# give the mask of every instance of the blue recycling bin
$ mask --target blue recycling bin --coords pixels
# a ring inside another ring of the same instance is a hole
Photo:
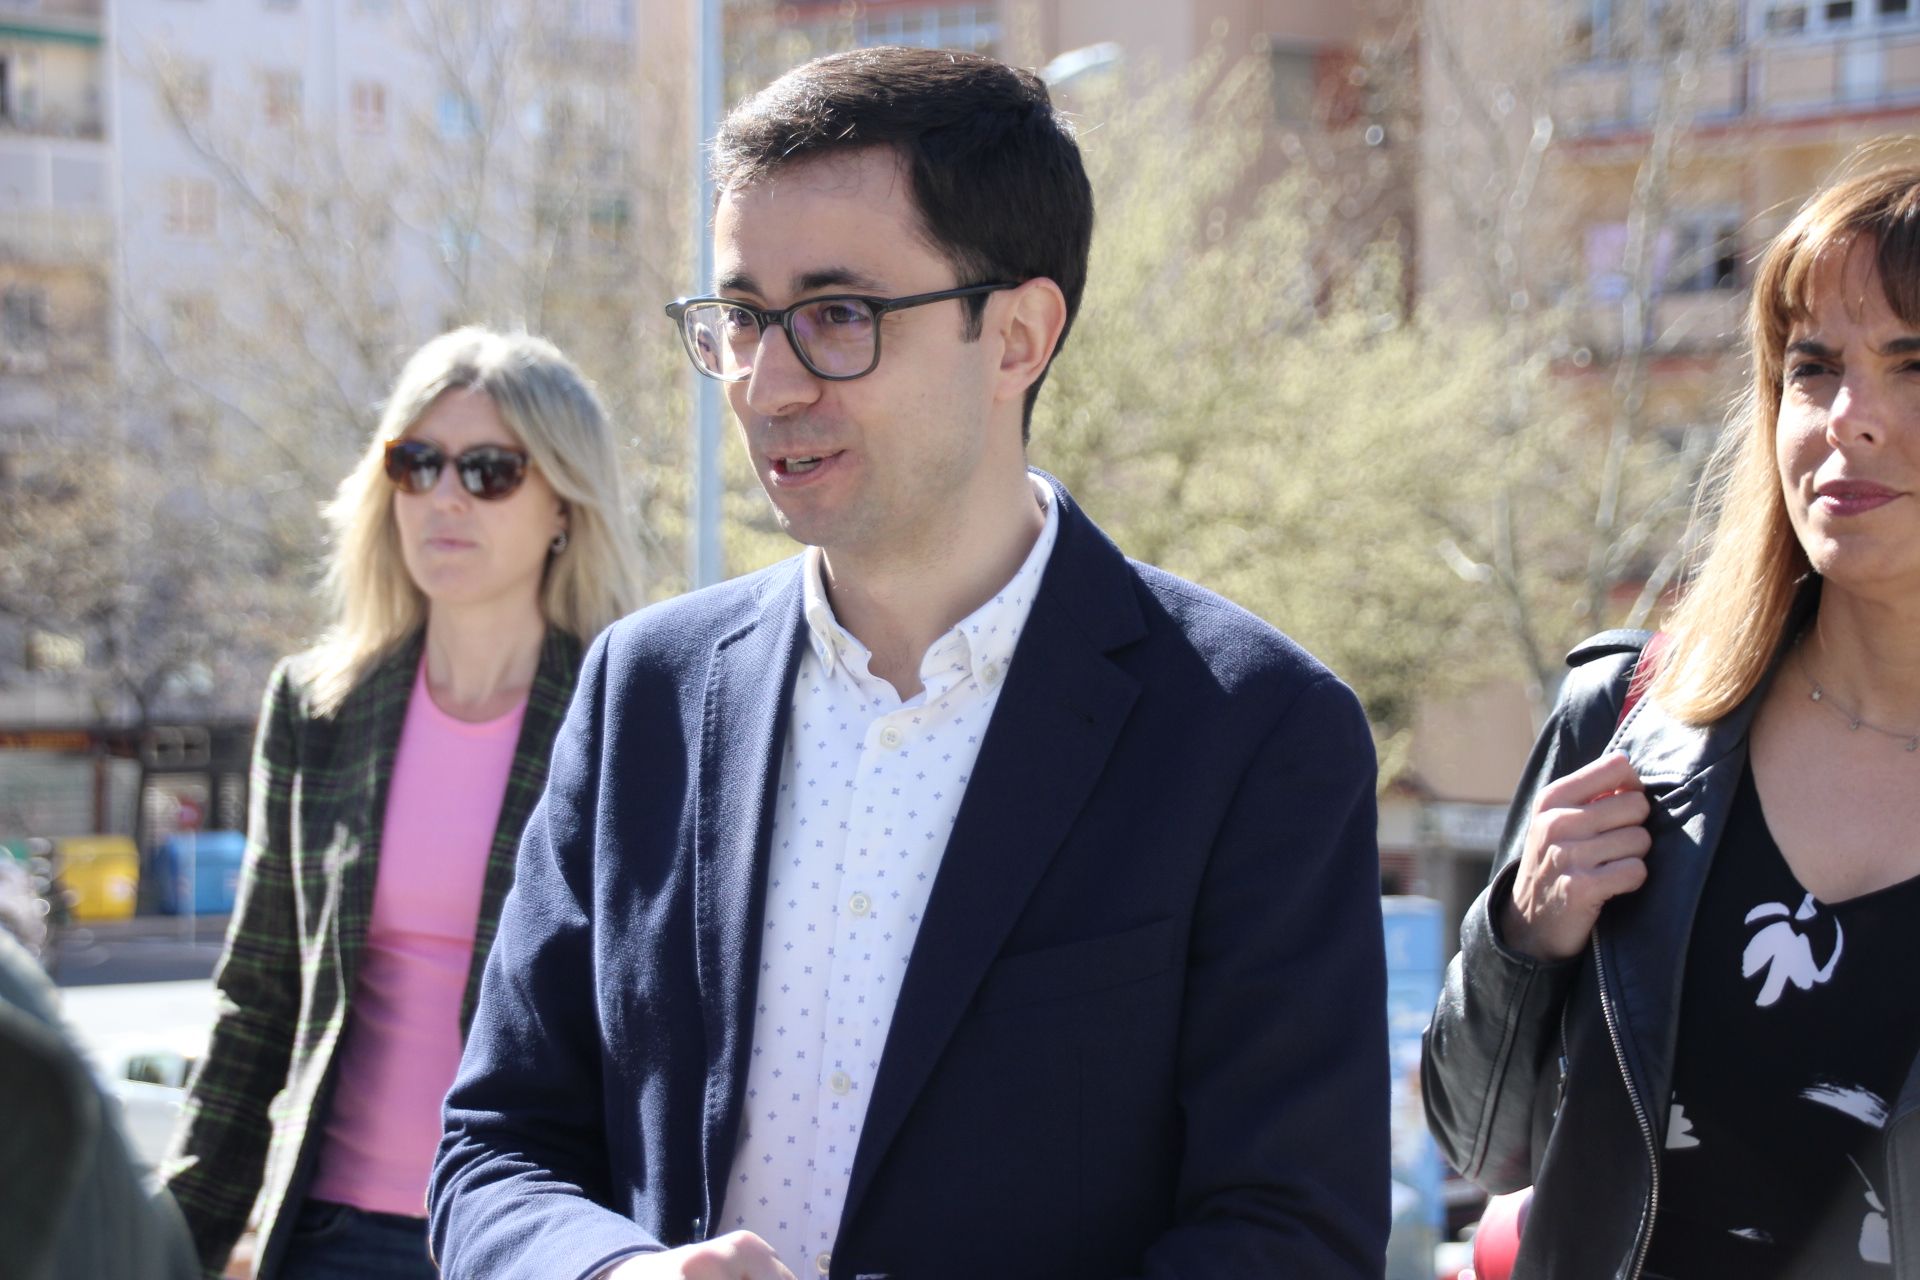
[[[208,831],[195,833],[179,833],[165,838],[159,847],[156,863],[161,877],[160,911],[167,914],[218,915],[232,912],[245,851],[245,835],[237,831]]]

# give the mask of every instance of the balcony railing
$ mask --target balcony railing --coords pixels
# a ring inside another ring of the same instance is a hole
[[[1703,62],[1688,110],[1696,125],[1736,119],[1787,120],[1920,103],[1920,27],[1821,36],[1770,36],[1743,48],[1713,54]],[[1565,133],[1586,136],[1643,128],[1651,123],[1659,98],[1662,69],[1652,62],[1588,62],[1567,67],[1557,79],[1555,109]]]
[[[103,143],[0,134],[0,246],[34,260],[61,261],[77,257],[90,258],[106,252],[111,243],[108,153]]]

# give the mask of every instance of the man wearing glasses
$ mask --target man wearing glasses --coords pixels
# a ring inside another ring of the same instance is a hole
[[[717,140],[714,293],[669,306],[699,372],[724,381],[754,467],[799,557],[634,615],[595,644],[524,845],[447,1120],[431,1198],[435,1247],[447,1276],[865,1278],[1378,1276],[1387,1220],[1387,1075],[1371,741],[1354,698],[1329,672],[1271,628],[1204,590],[1124,558],[1057,483],[1025,465],[1030,408],[1083,292],[1093,205],[1076,146],[1036,78],[973,55],[880,48],[825,58],[794,71],[736,109]]]

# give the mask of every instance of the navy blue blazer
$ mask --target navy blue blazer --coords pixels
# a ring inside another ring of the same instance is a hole
[[[973,770],[903,982],[854,1161],[831,1278],[1379,1277],[1388,1221],[1388,1082],[1372,741],[1355,697],[1327,669],[1266,624],[1210,592],[1124,557],[1057,485],[1060,535]],[[592,646],[523,845],[456,1084],[429,1193],[433,1246],[449,1280],[588,1277],[621,1256],[690,1242],[719,1214],[741,1124],[773,802],[804,625],[799,559],[652,607],[615,625]]]

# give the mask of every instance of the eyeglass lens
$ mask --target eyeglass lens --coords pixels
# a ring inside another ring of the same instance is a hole
[[[466,450],[451,460],[464,491],[483,500],[501,499],[513,493],[524,479],[528,462],[526,453],[497,445],[482,445]],[[388,442],[385,454],[385,472],[398,489],[411,494],[423,494],[432,490],[449,458],[439,446],[424,440],[404,439]]]
[[[824,298],[794,308],[786,325],[801,360],[819,374],[830,377],[857,376],[872,367],[876,353],[877,318],[869,304],[854,298]],[[683,321],[690,351],[704,372],[731,382],[750,374],[762,334],[756,314],[724,303],[699,303],[686,308]]]

